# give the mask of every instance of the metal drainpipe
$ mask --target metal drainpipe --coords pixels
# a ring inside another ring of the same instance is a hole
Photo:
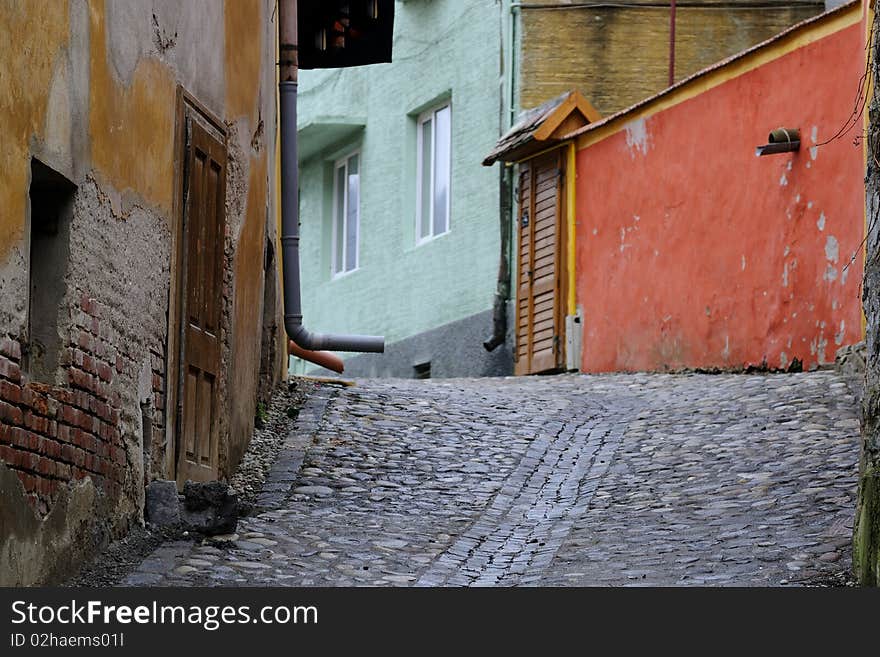
[[[507,317],[507,305],[511,295],[512,225],[512,208],[516,205],[513,196],[513,169],[501,163],[499,177],[500,213],[500,254],[496,292],[493,303],[493,327],[491,336],[483,342],[484,349],[491,352],[507,341],[508,324]],[[501,100],[500,134],[505,134],[512,126],[515,120],[516,110],[514,99],[515,89],[515,51],[516,13],[520,5],[514,3],[509,5],[508,42],[504,46],[506,63],[504,93],[508,97]]]
[[[343,335],[312,333],[302,325],[299,244],[297,127],[297,83],[298,79],[297,34],[297,0],[279,0],[279,18],[280,70],[279,81],[281,148],[281,168],[282,260],[284,296],[284,318],[287,335],[301,348],[312,351],[317,350],[384,353],[384,338],[379,336]]]

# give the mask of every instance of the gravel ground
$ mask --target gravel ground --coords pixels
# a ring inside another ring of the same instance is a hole
[[[238,493],[242,507],[253,508],[266,477],[284,442],[285,432],[289,430],[290,421],[296,418],[309,393],[315,389],[316,383],[307,379],[293,378],[288,386],[282,385],[277,389],[269,406],[258,420],[258,424],[248,448],[230,482],[230,486]]]
[[[238,493],[242,508],[251,508],[284,441],[284,433],[291,419],[295,418],[308,396],[319,385],[307,379],[294,378],[287,384],[281,384],[274,393],[268,409],[258,409],[257,426],[249,446],[236,472],[231,479],[230,486]],[[183,531],[135,525],[126,537],[113,542],[91,561],[83,566],[80,572],[62,584],[71,587],[104,587],[117,585],[139,566],[143,559],[155,551],[159,546],[168,541],[191,540],[202,541],[200,536],[192,536]]]

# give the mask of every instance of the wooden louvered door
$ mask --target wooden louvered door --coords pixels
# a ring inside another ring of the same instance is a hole
[[[183,305],[181,316],[181,379],[179,383],[178,462],[177,477],[180,484],[186,480],[203,481],[216,479],[218,474],[218,423],[217,419],[218,389],[221,356],[220,326],[225,225],[225,198],[226,152],[224,144],[194,120],[189,120],[187,127],[189,133],[183,235],[183,255],[180,297]]]
[[[562,369],[564,362],[563,308],[562,279],[563,231],[562,218],[563,160],[559,150],[535,158],[520,165],[518,229],[518,254],[515,371],[517,375],[537,374]]]

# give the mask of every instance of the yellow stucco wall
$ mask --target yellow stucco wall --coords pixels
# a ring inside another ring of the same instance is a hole
[[[91,0],[89,5],[90,15],[90,97],[89,130],[91,141],[92,165],[106,182],[119,193],[134,192],[148,204],[158,207],[168,216],[172,212],[174,188],[173,169],[169,164],[174,161],[175,79],[170,69],[154,58],[140,59],[130,85],[124,85],[116,79],[110,69],[105,21],[106,9],[104,0]]]
[[[0,120],[4,137],[0,141],[0,163],[3,173],[0,178],[0,264],[14,244],[22,240],[28,201],[30,142],[33,135],[43,135],[50,85],[57,60],[64,55],[68,39],[68,5],[50,0],[13,0],[4,4],[3,18],[0,22],[0,64]]]

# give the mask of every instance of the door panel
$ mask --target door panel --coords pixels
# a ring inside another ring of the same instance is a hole
[[[191,118],[187,125],[189,146],[185,192],[183,274],[181,281],[185,306],[181,331],[181,349],[182,373],[179,414],[182,433],[177,472],[178,482],[212,480],[218,477],[217,447],[218,437],[217,409],[220,362],[220,301],[222,293],[222,270],[225,228],[225,190],[226,154],[224,144]]]
[[[560,369],[564,362],[563,344],[562,274],[564,269],[562,262],[562,175],[563,160],[557,151],[533,159],[521,165],[519,182],[517,315],[516,328],[515,371],[517,375],[534,374]]]

